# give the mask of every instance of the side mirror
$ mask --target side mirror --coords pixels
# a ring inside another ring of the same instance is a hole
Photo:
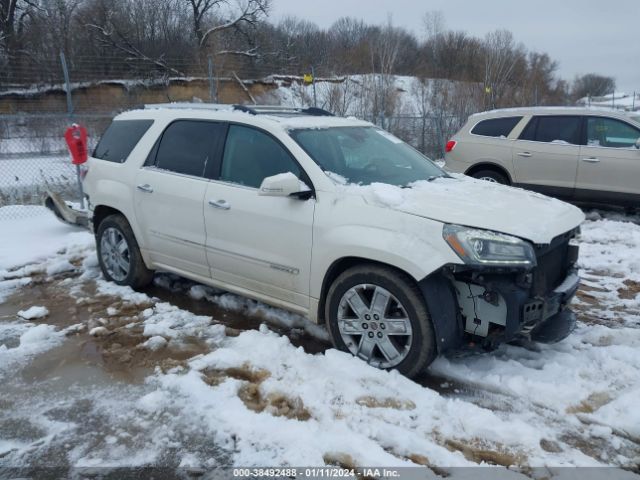
[[[265,196],[273,196],[282,197],[295,196],[299,197],[301,193],[311,193],[308,187],[291,172],[280,174],[264,178],[259,188],[258,195]]]
[[[640,139],[639,137],[635,143],[635,147],[636,149],[640,149]]]

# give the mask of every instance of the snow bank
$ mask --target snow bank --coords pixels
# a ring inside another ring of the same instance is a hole
[[[329,349],[324,355],[310,355],[290,344],[289,340],[263,328],[259,331],[248,331],[235,338],[228,338],[216,351],[191,361],[191,370],[159,375],[151,381],[160,388],[141,401],[140,408],[158,414],[166,410],[176,410],[196,417],[213,432],[217,443],[234,451],[234,465],[323,465],[326,458],[351,458],[358,465],[413,466],[409,458],[428,458],[434,465],[465,466],[474,464],[457,451],[443,447],[447,439],[483,439],[486,445],[507,445],[510,452],[526,452],[529,461],[538,464],[570,464],[597,465],[579,452],[564,452],[562,456],[549,454],[540,447],[540,441],[550,433],[530,423],[526,417],[504,416],[468,402],[446,398],[409,380],[395,372],[379,371],[344,353]],[[205,380],[212,371],[229,371],[234,369],[255,372],[255,381],[229,377],[216,386]],[[248,408],[241,398],[248,388],[267,404],[263,409]],[[289,404],[289,413],[298,409],[297,415],[281,414],[276,402]]]
[[[54,256],[59,251],[76,247],[88,247],[93,245],[94,240],[88,231],[65,224],[56,219],[54,215],[44,207],[36,206],[12,206],[0,208],[0,219],[6,209],[12,209],[12,219],[1,219],[0,226],[2,233],[0,240],[0,277],[4,276],[3,271],[30,263],[40,262]]]

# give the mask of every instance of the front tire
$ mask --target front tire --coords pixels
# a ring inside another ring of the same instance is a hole
[[[325,307],[325,317],[333,345],[340,350],[351,353],[373,366],[383,369],[396,369],[407,377],[412,378],[424,371],[437,355],[433,328],[423,296],[415,283],[410,277],[389,267],[374,265],[361,265],[349,269],[338,276],[328,291]]]
[[[115,214],[107,217],[99,224],[96,236],[97,255],[100,267],[105,278],[117,284],[134,288],[140,288],[150,284],[153,279],[153,272],[146,267],[142,258],[137,241],[127,220],[121,214]]]

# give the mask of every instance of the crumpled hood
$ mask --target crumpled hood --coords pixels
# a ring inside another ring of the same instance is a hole
[[[429,182],[425,181],[414,183],[411,188],[402,188],[386,184],[374,184],[367,186],[353,186],[343,187],[362,194],[366,202],[442,222],[496,231],[527,239],[537,244],[548,244],[553,238],[578,226],[585,218],[581,210],[565,202],[518,188],[509,187],[460,175],[455,175],[448,178],[439,178]]]

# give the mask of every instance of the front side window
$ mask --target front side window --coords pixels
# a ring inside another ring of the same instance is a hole
[[[114,120],[102,136],[92,155],[93,158],[119,163],[123,163],[153,123],[153,120]]]
[[[552,116],[539,116],[533,117],[523,131],[519,138],[522,140],[528,140],[547,143],[570,144],[576,145],[580,143],[581,116],[571,116],[556,115]]]
[[[587,117],[587,145],[592,146],[599,146],[613,148],[626,148],[633,147],[640,137],[640,130],[639,130],[624,122],[614,119],[602,117]]]
[[[220,180],[255,188],[259,188],[264,178],[283,173],[290,172],[300,178],[302,173],[300,168],[287,151],[272,136],[253,128],[237,125],[230,125],[228,133],[222,163]]]
[[[212,154],[213,142],[219,134],[220,124],[202,121],[178,120],[169,125],[163,134],[158,147],[154,163],[157,168],[187,175],[204,177],[207,163]]]
[[[506,138],[522,118],[521,116],[516,116],[514,117],[506,117],[483,120],[474,126],[471,133],[476,135],[494,137],[499,137]]]
[[[413,182],[445,176],[444,172],[432,162],[410,146],[383,130],[373,127],[331,127],[293,130],[288,133],[312,158],[325,172],[339,176],[349,183],[366,185],[374,183],[385,183],[400,186],[407,186]]]

